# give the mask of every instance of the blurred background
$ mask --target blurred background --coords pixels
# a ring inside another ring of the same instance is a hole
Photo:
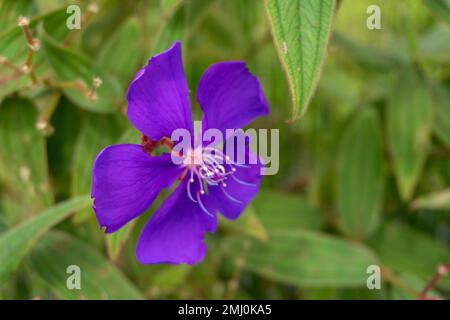
[[[287,124],[292,109],[288,86],[277,55],[262,2],[256,0],[86,1],[0,0],[0,91],[0,299],[328,299],[416,299],[435,273],[438,265],[450,262],[450,7],[449,1],[391,0],[338,0],[328,53],[317,90],[305,115],[292,124]],[[154,54],[166,49],[176,38],[182,41],[183,58],[195,116],[200,119],[200,110],[194,99],[198,80],[209,64],[225,60],[245,60],[250,70],[260,79],[270,106],[270,115],[253,122],[252,128],[280,128],[280,169],[277,175],[264,177],[261,191],[237,222],[220,221],[218,233],[207,237],[208,251],[204,261],[195,266],[139,265],[134,256],[135,243],[142,227],[168,193],[163,193],[145,214],[114,234],[106,235],[100,230],[91,207],[90,192],[92,163],[100,149],[115,143],[140,143],[140,136],[126,119],[126,89],[137,70]],[[39,39],[40,49],[29,58],[27,40],[17,22],[19,15],[29,17],[31,37]],[[367,6],[377,4],[382,12],[382,30],[370,30],[366,28]],[[75,3],[81,10],[81,30],[69,30],[66,26],[67,6]],[[81,270],[81,290],[69,290],[66,286],[68,265],[78,265]],[[426,297],[450,298],[450,277],[443,277]],[[366,288],[370,265],[380,266],[382,288],[373,290]],[[89,99],[92,79],[99,76],[103,82],[95,94],[98,99]],[[19,68],[27,64],[33,72],[23,74]]]

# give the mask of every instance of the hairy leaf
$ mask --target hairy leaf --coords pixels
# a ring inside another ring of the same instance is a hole
[[[330,34],[330,30],[335,4],[334,0],[294,0],[290,1],[276,0],[265,0],[265,5],[278,54],[288,79],[292,100],[292,111],[291,120],[295,120],[299,114],[303,115],[316,88],[320,75]]]

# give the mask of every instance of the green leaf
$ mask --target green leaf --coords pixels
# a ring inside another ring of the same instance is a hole
[[[92,170],[93,164],[98,153],[104,148],[115,143],[118,139],[120,134],[120,127],[116,115],[100,115],[91,114],[87,115],[82,128],[78,136],[73,156],[71,182],[71,195],[74,196],[91,192]],[[76,222],[83,222],[88,216],[93,214],[93,210],[89,208],[85,210],[82,210],[79,214],[75,216]]]
[[[54,129],[54,133],[48,137],[47,144],[47,148],[50,174],[52,178],[52,188],[57,191],[57,196],[64,198],[70,197],[71,191],[71,187],[70,183],[71,179],[73,158],[77,139],[79,135],[79,131],[82,130],[82,111],[63,95],[60,100],[51,118],[51,123]]]
[[[244,269],[254,272],[266,278],[293,285],[312,287],[361,287],[366,285],[367,275],[366,271],[368,266],[378,262],[370,250],[360,245],[342,240],[322,233],[307,231],[289,231],[270,232],[268,241],[264,242],[248,239],[250,245],[247,251],[241,257],[244,261]],[[239,239],[228,239],[227,248],[230,255],[238,253],[243,240]]]
[[[162,0],[161,3],[161,9],[166,15],[170,15],[171,13],[171,12],[175,11],[178,6],[184,1],[180,0]]]
[[[158,35],[156,36],[157,38],[154,48],[153,47],[151,51],[155,54],[165,50],[175,41],[178,40],[182,41],[185,37],[186,27],[185,29],[186,17],[186,9],[185,5],[182,5],[177,7],[177,8],[166,24]]]
[[[448,247],[435,240],[428,235],[422,232],[400,223],[391,223],[383,227],[381,232],[374,237],[371,241],[372,245],[379,256],[381,263],[394,271],[405,273],[406,272],[419,277],[424,281],[428,281],[434,274],[438,265],[450,261],[450,251]],[[443,278],[438,284],[439,287],[450,289],[450,278]]]
[[[260,191],[252,203],[258,218],[267,230],[274,231],[308,229],[318,229],[324,225],[324,215],[319,210],[308,204],[305,198],[299,195],[293,195],[270,191],[260,190]]]
[[[5,30],[9,30],[9,29],[17,26],[17,20],[19,16],[24,16],[28,17],[35,13],[36,7],[34,2],[29,0],[3,0],[0,4],[0,33]]]
[[[420,38],[419,49],[419,54],[422,59],[429,59],[436,62],[441,63],[449,63],[450,59],[450,25],[438,24],[432,28],[428,31]]]
[[[64,92],[74,103],[87,110],[96,112],[107,113],[117,111],[124,99],[118,82],[102,69],[97,67],[87,58],[81,55],[61,46],[48,36],[42,36],[42,48],[56,76],[60,81],[65,82],[83,81],[88,89],[91,87],[93,79],[98,77],[102,80],[102,84],[96,91],[97,100],[92,102],[78,90],[74,88],[65,88]]]
[[[390,70],[402,62],[402,58],[398,56],[394,53],[385,49],[381,49],[375,46],[369,46],[359,42],[357,42],[343,34],[338,32],[334,32],[332,40],[332,44],[336,46],[343,51],[343,53],[354,61],[358,63],[363,67],[375,71],[385,72]]]
[[[259,218],[258,218],[252,205],[249,205],[241,215],[236,221],[231,221],[225,218],[219,217],[221,218],[219,224],[221,227],[239,233],[250,236],[254,237],[260,240],[267,240],[267,233]]]
[[[133,76],[138,70],[140,59],[139,49],[140,37],[140,29],[136,19],[128,19],[123,25],[109,41],[104,45],[100,54],[97,60],[100,66],[121,81],[123,87],[126,88]]]
[[[327,46],[330,35],[330,30],[335,4],[335,0],[294,0],[290,1],[276,0],[266,0],[264,2],[278,54],[288,79],[292,101],[292,113],[291,120],[295,120],[299,114],[304,114],[317,85],[324,60]]]
[[[13,97],[3,101],[0,105],[0,147],[0,179],[3,183],[2,198],[5,212],[13,222],[17,222],[27,216],[31,216],[40,210],[47,207],[53,203],[53,196],[49,181],[45,138],[36,130],[37,111],[31,101],[17,97]]]
[[[137,220],[132,220],[122,227],[117,231],[111,234],[105,234],[108,255],[111,259],[111,260],[115,261],[118,257],[123,249],[126,242],[134,228],[136,224]]]
[[[437,210],[450,210],[450,188],[445,190],[437,191],[432,193],[420,196],[411,203],[411,207],[416,210],[422,209]]]
[[[55,225],[63,220],[73,213],[84,208],[91,206],[91,201],[90,196],[85,195],[62,202],[44,211],[38,215],[8,230],[0,235],[0,261],[3,261],[0,265],[0,283],[6,279],[10,272],[13,272],[17,267],[30,248],[37,242],[39,238]]]
[[[424,0],[426,5],[427,5],[431,12],[437,17],[448,23],[450,23],[450,0]]]
[[[163,269],[154,275],[151,282],[152,286],[164,291],[172,290],[180,286],[187,277],[191,271],[192,267],[188,265],[177,265],[175,266],[167,266]]]
[[[433,128],[436,135],[438,137],[450,148],[450,91],[447,87],[436,85],[432,87],[433,100],[434,112],[434,124]]]
[[[132,283],[114,266],[98,252],[94,248],[67,234],[56,231],[51,231],[41,239],[32,251],[29,261],[32,270],[49,286],[51,290],[57,297],[65,299],[143,299],[142,295]],[[67,281],[71,274],[66,272],[67,268],[72,265],[77,265],[80,269],[80,289],[71,290],[67,288]]]
[[[382,205],[383,195],[383,157],[381,133],[378,120],[377,115],[371,108],[366,108],[357,117],[345,131],[339,155],[337,177],[337,212],[340,226],[346,234],[359,239],[364,238],[371,234],[376,228],[380,220],[380,210]]]
[[[410,199],[414,192],[415,187],[422,172],[428,151],[433,115],[429,93],[426,85],[415,71],[403,69],[392,90],[387,110],[387,123],[388,141],[393,162],[393,167],[400,195],[405,202]]]

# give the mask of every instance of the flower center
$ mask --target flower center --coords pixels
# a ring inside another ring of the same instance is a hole
[[[197,148],[189,150],[184,158],[183,162],[186,167],[188,167],[191,175],[191,184],[195,174],[201,183],[201,190],[203,190],[203,181],[208,185],[220,185],[226,188],[226,184],[225,180],[236,171],[229,157],[225,155],[217,149],[209,148]]]
[[[243,182],[233,176],[236,171],[235,164],[220,150],[212,148],[196,148],[188,151],[183,159],[183,163],[189,171],[190,176],[187,188],[188,197],[194,202],[198,203],[204,212],[212,216],[212,215],[204,205],[200,197],[205,194],[208,186],[215,186],[221,189],[227,198],[237,203],[243,203],[229,194],[225,189],[227,186],[226,180],[230,177],[242,184]],[[191,191],[191,185],[197,181],[199,185],[198,192],[194,196]]]

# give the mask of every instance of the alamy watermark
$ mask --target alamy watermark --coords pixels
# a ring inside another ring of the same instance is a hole
[[[195,133],[193,138],[189,130],[182,128],[174,130],[171,136],[174,146],[171,153],[171,157],[174,164],[190,166],[200,166],[214,163],[219,171],[223,164],[227,165],[242,166],[255,165],[259,163],[262,165],[260,175],[276,175],[279,169],[279,129],[256,129],[250,128],[245,130],[241,129],[227,129],[224,131],[212,128],[202,131],[200,121],[194,121]]]

